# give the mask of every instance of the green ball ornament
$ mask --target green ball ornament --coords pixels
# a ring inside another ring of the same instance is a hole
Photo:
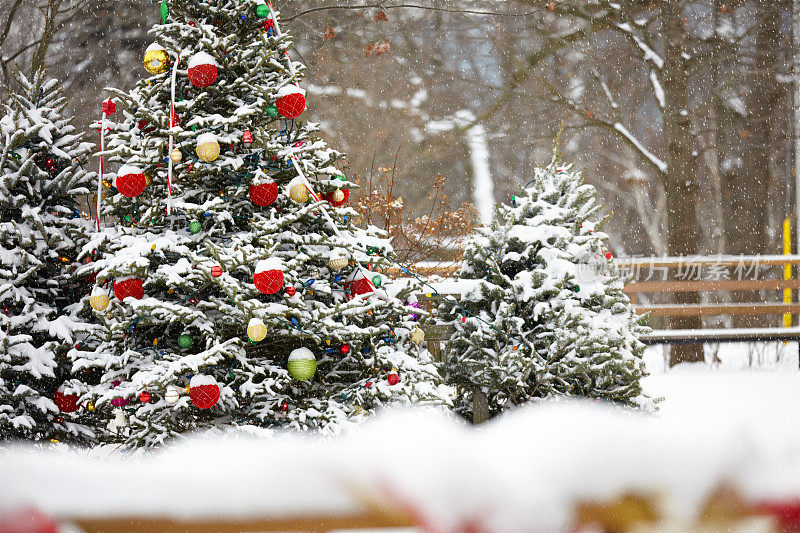
[[[179,347],[185,349],[190,348],[193,344],[193,339],[191,335],[185,333],[178,336],[178,343]]]
[[[299,348],[292,351],[288,359],[287,369],[291,377],[300,381],[306,381],[312,378],[316,371],[317,363],[312,351],[307,348]]]
[[[381,287],[382,283],[382,278],[380,275],[376,275],[372,277],[372,281],[373,285],[377,288]]]
[[[269,14],[269,9],[267,5],[265,4],[260,4],[256,6],[255,11],[256,16],[260,18],[266,18]]]
[[[202,230],[202,226],[200,222],[196,220],[195,220],[190,223],[189,228],[190,232],[195,234],[200,232]]]
[[[272,117],[278,116],[278,111],[276,106],[274,105],[269,105],[266,109],[267,114]]]

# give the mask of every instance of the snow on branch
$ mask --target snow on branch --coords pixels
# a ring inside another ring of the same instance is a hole
[[[647,62],[651,63],[660,70],[664,65],[664,59],[654,51],[651,46],[646,43],[643,38],[635,34],[633,27],[627,23],[621,23],[616,25],[616,28],[625,34],[640,50],[643,54],[643,59]]]
[[[620,123],[617,122],[613,124],[614,129],[629,141],[640,154],[644,157],[654,166],[658,168],[660,172],[666,174],[668,170],[668,167],[666,162],[659,158],[649,150]]]

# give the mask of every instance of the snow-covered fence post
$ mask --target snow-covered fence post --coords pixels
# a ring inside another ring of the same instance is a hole
[[[478,425],[489,420],[490,416],[489,405],[487,396],[484,392],[477,388],[473,392],[472,400],[473,402],[473,424]]]

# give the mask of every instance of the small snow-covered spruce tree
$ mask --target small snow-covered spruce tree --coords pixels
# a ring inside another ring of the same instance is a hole
[[[68,118],[63,116],[65,98],[58,82],[39,71],[30,79],[17,75],[19,90],[4,107],[4,115],[0,121],[0,439],[91,441],[94,433],[85,425],[86,413],[75,411],[75,403],[84,388],[85,374],[73,375],[66,354],[88,326],[75,320],[71,289],[80,289],[73,278],[74,262],[83,243],[89,222],[81,217],[76,207],[76,195],[88,193],[92,176],[82,169],[94,145],[81,141],[82,133],[76,133]]]
[[[606,249],[607,236],[598,230],[604,221],[594,188],[568,166],[562,165],[557,154],[549,166],[535,169],[534,178],[511,205],[499,205],[494,223],[466,248],[459,279],[477,281],[459,303],[466,311],[445,301],[440,308],[443,317],[455,323],[449,358],[443,366],[449,380],[460,392],[455,408],[465,416],[471,416],[473,393],[485,393],[492,415],[509,407],[552,396],[578,396],[603,399],[636,406],[645,401],[640,384],[644,371],[641,359],[644,347],[637,337],[647,330],[623,291],[624,280]]]
[[[161,4],[164,21],[149,31],[158,44],[148,48],[145,64],[153,75],[142,80],[129,92],[114,90],[116,109],[105,153],[108,162],[121,165],[103,203],[106,220],[118,221],[101,230],[85,249],[101,256],[85,270],[97,272],[96,302],[87,297],[102,331],[71,352],[77,368],[101,368],[102,381],[85,396],[99,420],[108,421],[106,439],[149,448],[190,430],[243,425],[335,431],[344,421],[360,419],[381,404],[392,402],[448,403],[451,388],[444,385],[433,363],[408,354],[412,310],[402,302],[411,289],[399,290],[380,272],[392,250],[384,232],[356,226],[357,212],[345,204],[353,186],[334,164],[343,157],[314,135],[319,126],[294,119],[306,106],[299,83],[304,67],[286,56],[292,44],[288,36],[279,34],[265,4],[251,0],[170,0]],[[171,68],[177,57],[176,124],[170,128]],[[292,157],[324,200],[307,199]],[[172,213],[167,215],[169,157],[175,162],[172,186]],[[176,152],[169,152],[168,135],[174,135]]]

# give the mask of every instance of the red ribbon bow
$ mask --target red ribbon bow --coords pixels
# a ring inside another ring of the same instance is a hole
[[[102,103],[102,112],[108,115],[115,113],[116,108],[116,104],[109,99],[109,100],[106,101]]]

